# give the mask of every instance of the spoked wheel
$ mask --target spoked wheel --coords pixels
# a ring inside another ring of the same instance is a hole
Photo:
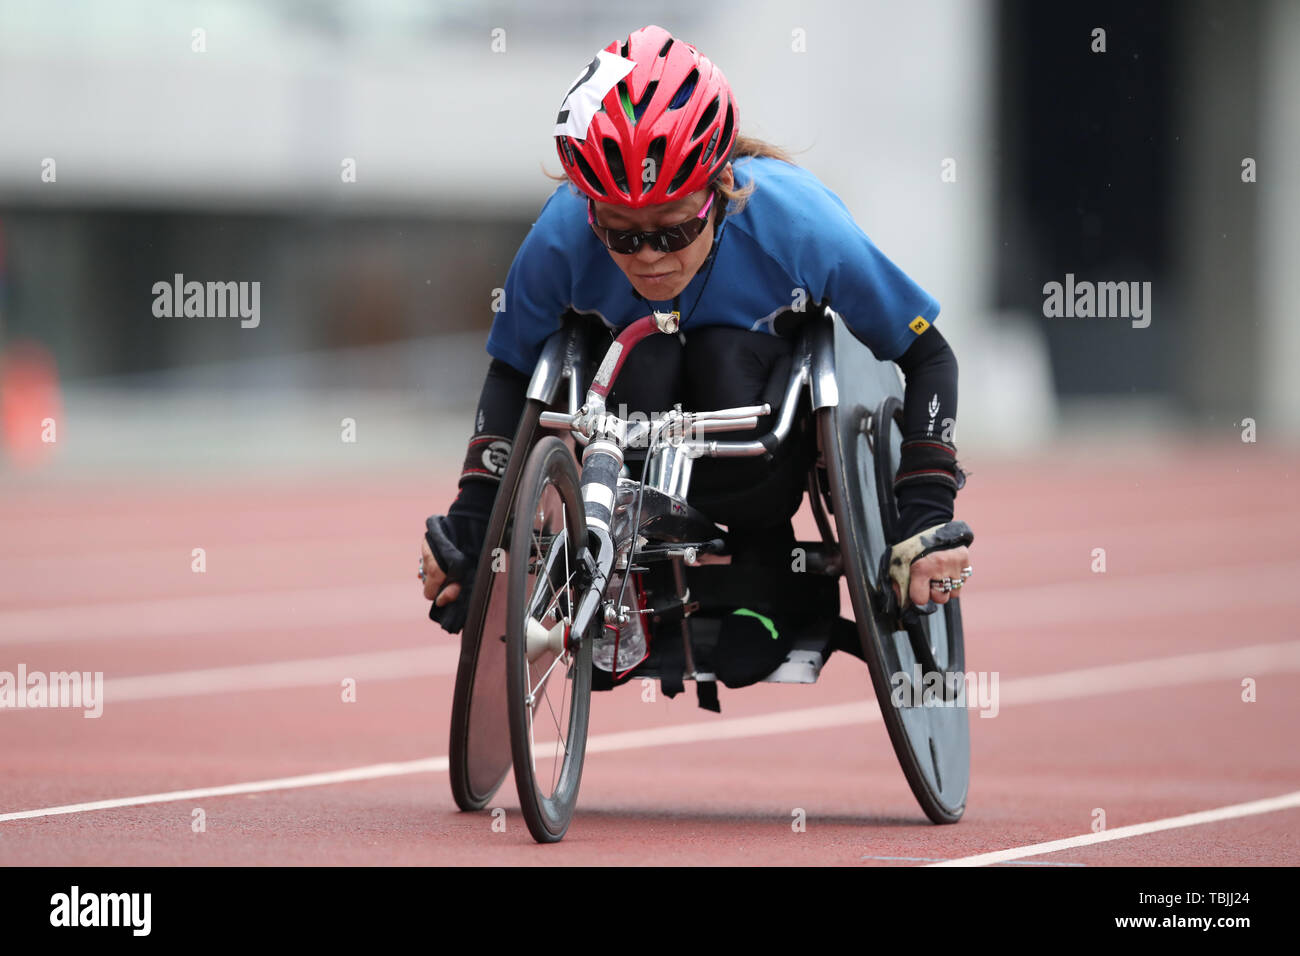
[[[529,456],[522,475],[517,499],[507,576],[508,601],[506,643],[507,696],[512,759],[522,812],[533,838],[542,843],[556,842],[566,834],[576,802],[586,745],[591,691],[591,641],[584,639],[573,650],[568,630],[581,592],[579,555],[586,537],[584,513],[573,452],[554,436],[542,439]]]

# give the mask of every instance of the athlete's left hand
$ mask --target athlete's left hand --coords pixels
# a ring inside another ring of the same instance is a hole
[[[922,607],[931,600],[940,605],[945,604],[951,598],[960,597],[963,587],[968,585],[968,575],[963,575],[963,569],[970,567],[970,552],[967,546],[933,552],[915,561],[911,566],[911,578],[909,588],[909,598],[914,605]],[[940,584],[931,582],[942,582],[946,577],[951,581],[952,591],[945,592]],[[894,587],[897,598],[899,589],[895,583]]]
[[[937,605],[946,604],[951,597],[958,596],[972,574],[969,546],[973,541],[973,534],[966,522],[954,520],[945,524],[933,526],[893,546],[888,556],[888,570],[895,597],[900,606],[916,607],[924,613],[931,613]]]

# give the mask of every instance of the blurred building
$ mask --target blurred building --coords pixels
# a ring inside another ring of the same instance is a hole
[[[1284,1],[1053,5],[1019,1],[657,3],[651,12],[590,0],[545,3],[437,0],[49,0],[0,0],[0,216],[8,248],[0,336],[41,340],[53,350],[65,382],[121,387],[423,390],[432,401],[459,408],[473,404],[492,298],[557,169],[550,132],[561,93],[595,50],[651,17],[712,56],[734,83],[744,131],[785,145],[843,198],[869,236],[944,305],[942,324],[962,363],[963,438],[991,448],[1032,445],[1072,422],[1220,429],[1251,415],[1278,433],[1300,434],[1300,336],[1288,313],[1298,296],[1300,87],[1300,4]],[[263,321],[253,330],[228,320],[155,317],[152,286],[174,277],[261,283]],[[1151,324],[1045,317],[1043,285],[1070,274],[1084,280],[1151,282]],[[1242,182],[1244,160],[1253,160],[1255,182]]]

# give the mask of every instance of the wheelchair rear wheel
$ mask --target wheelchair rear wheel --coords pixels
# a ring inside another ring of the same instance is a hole
[[[965,660],[960,600],[951,600],[910,631],[897,629],[895,619],[883,612],[882,588],[890,588],[890,579],[880,580],[881,561],[895,535],[897,518],[891,488],[900,455],[901,435],[895,413],[903,394],[895,366],[879,361],[838,322],[833,330],[838,403],[818,411],[819,438],[829,480],[829,492],[845,574],[863,651],[887,732],[913,794],[931,822],[956,823],[965,810],[970,774],[969,720],[963,691],[959,697],[951,689],[964,687]],[[921,692],[927,679],[941,686],[938,696]]]
[[[505,694],[505,648],[507,597],[502,575],[494,572],[493,565],[498,556],[509,552],[514,508],[522,470],[539,430],[537,424],[544,405],[538,401],[528,401],[514,439],[514,449],[501,483],[474,579],[474,587],[462,639],[452,709],[449,754],[449,775],[453,798],[462,811],[482,810],[497,792],[510,768],[511,758]]]

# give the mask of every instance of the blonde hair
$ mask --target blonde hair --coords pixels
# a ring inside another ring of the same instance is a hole
[[[783,148],[769,143],[763,140],[738,134],[729,163],[747,157],[762,157],[775,159],[792,165],[796,165],[790,153]],[[711,184],[715,192],[724,202],[727,216],[741,212],[756,189],[756,183],[752,180],[743,187],[729,186],[717,179]],[[568,181],[568,176],[563,173],[553,174],[543,168],[544,175],[555,181]],[[570,180],[570,187],[577,195],[582,193]]]
[[[738,134],[732,154],[730,162],[746,157],[763,157],[776,159],[791,165],[796,165],[791,155],[783,148],[759,139]],[[752,179],[744,187],[727,186],[716,179],[713,185],[718,195],[727,202],[727,215],[734,215],[743,210],[756,188],[756,182]]]

